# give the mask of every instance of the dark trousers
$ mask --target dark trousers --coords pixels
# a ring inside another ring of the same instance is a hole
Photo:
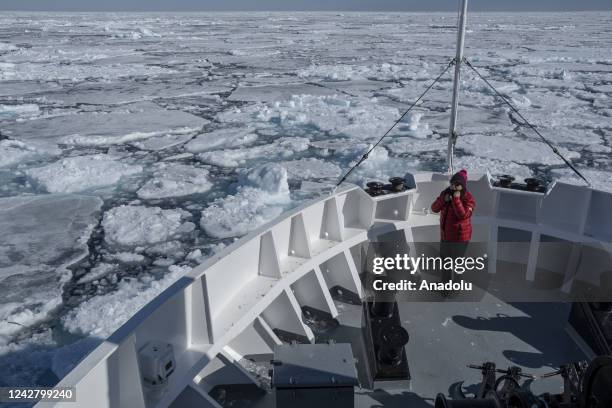
[[[442,259],[442,263],[444,266],[444,261],[446,258],[450,258],[454,259],[465,256],[469,242],[463,242],[441,241],[440,244],[440,256]],[[446,282],[454,278],[454,271],[442,268],[442,282]]]

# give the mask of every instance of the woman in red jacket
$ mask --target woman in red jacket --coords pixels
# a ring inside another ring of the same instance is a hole
[[[455,258],[464,256],[469,242],[472,235],[472,230],[471,217],[476,205],[475,201],[471,193],[467,189],[467,171],[463,169],[452,176],[450,182],[450,186],[443,191],[432,204],[431,208],[434,213],[440,213],[440,232],[441,236],[440,255],[443,261],[447,257]],[[444,282],[452,279],[452,271],[444,270],[443,277]]]

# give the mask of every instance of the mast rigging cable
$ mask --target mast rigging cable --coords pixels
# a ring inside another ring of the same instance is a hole
[[[519,110],[512,105],[486,78],[471,64],[467,58],[463,58],[463,62],[475,72],[496,94],[505,104],[523,120],[525,124],[537,134],[545,144],[549,146],[555,154],[559,156],[569,168],[590,186],[591,184],[573,165],[568,159],[564,157],[558,149],[538,131],[536,127],[532,124],[521,114]]]
[[[375,144],[364,154],[356,164],[352,166],[336,185],[336,188],[341,185],[352,172],[356,168],[364,161],[368,158],[369,155],[395,127],[398,123],[399,124],[402,120],[418,103],[431,89],[441,78],[449,69],[449,68],[455,64],[455,58],[453,58],[446,67],[438,76],[414,102],[393,124]]]
[[[463,62],[475,72],[479,78],[483,80],[505,104],[523,120],[525,124],[535,132],[546,145],[550,147],[552,151],[562,159],[564,163],[590,187],[591,185],[588,179],[580,173],[568,159],[564,157],[558,149],[546,138],[538,131],[536,127],[532,124],[507,100],[505,96],[498,91],[469,61],[467,58],[463,58]],[[334,188],[338,188],[359,165],[368,159],[369,155],[389,134],[418,103],[456,62],[456,58],[453,58],[446,67],[405,112],[393,124],[375,144],[361,157],[357,163],[350,168],[338,182]],[[456,138],[456,135],[448,135],[451,137]]]

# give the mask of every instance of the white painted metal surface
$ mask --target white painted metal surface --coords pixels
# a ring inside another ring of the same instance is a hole
[[[220,406],[205,392],[218,384],[255,382],[251,374],[236,362],[241,356],[268,353],[281,342],[274,330],[279,329],[314,340],[313,332],[303,321],[301,307],[308,305],[337,316],[338,312],[330,295],[330,288],[338,285],[362,296],[358,247],[385,232],[396,229],[404,231],[408,240],[434,242],[438,240],[438,216],[427,211],[431,203],[448,182],[448,175],[433,173],[415,174],[416,189],[372,198],[358,187],[348,187],[294,210],[231,245],[183,277],[147,305],[91,353],[57,385],[76,387],[77,403],[39,403],[37,407],[134,407],[202,406],[215,407]],[[576,269],[584,269],[579,276],[591,279],[590,285],[599,285],[599,276],[609,265],[591,263],[588,255],[594,251],[611,252],[612,228],[612,194],[558,182],[545,194],[492,187],[489,175],[473,175],[468,186],[479,204],[473,217],[475,240],[489,243],[489,265],[501,260],[523,263],[527,267],[526,279],[534,279],[540,269],[558,270],[559,254],[540,255],[540,236],[550,236],[576,244],[565,271],[573,277]],[[162,390],[148,389],[143,382],[137,352],[150,340],[172,343],[176,361],[176,369]],[[510,228],[531,235],[530,243],[513,251],[497,251],[499,228]],[[569,291],[576,282],[568,278],[564,289]]]
[[[447,163],[449,175],[453,172],[454,143],[457,127],[457,123],[459,99],[461,65],[463,60],[463,56],[467,18],[467,14],[468,0],[461,0],[460,15],[458,25],[455,65],[451,110],[447,156]]]

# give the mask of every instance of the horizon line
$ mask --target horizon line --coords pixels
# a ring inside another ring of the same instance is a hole
[[[2,9],[0,6],[0,12],[31,12],[36,13],[40,12],[59,13],[115,13],[119,12],[128,13],[198,13],[202,12],[219,13],[240,13],[244,12],[263,13],[361,13],[428,13],[456,13],[456,11],[450,10],[396,10],[392,9],[386,10],[371,10],[367,9],[359,10],[292,10],[263,10],[241,9],[214,9],[210,10],[202,9],[176,10],[139,10],[135,9],[125,10],[118,9],[112,10],[89,10],[67,9],[60,10],[40,9],[36,10],[22,9]],[[563,13],[586,12],[612,12],[612,8],[606,9],[592,9],[587,9],[542,10],[471,10],[470,13]]]

